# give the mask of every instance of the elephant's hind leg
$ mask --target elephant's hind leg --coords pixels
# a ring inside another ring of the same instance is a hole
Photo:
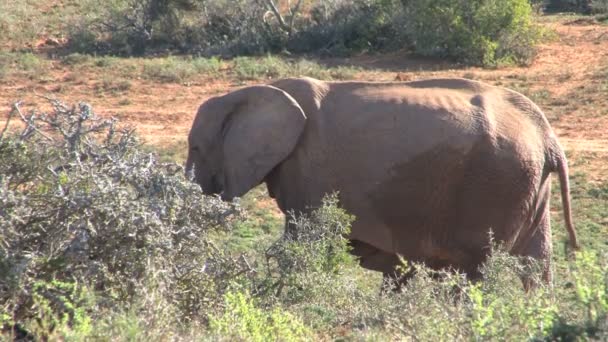
[[[541,263],[542,271],[542,281],[548,285],[552,284],[551,260],[552,250],[552,241],[550,219],[550,207],[549,203],[550,193],[550,180],[548,177],[542,186],[537,205],[535,215],[530,228],[531,236],[523,243],[514,250],[512,254],[532,258]],[[526,291],[536,286],[533,276],[525,276],[521,278]]]

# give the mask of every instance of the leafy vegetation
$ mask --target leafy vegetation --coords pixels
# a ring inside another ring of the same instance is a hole
[[[608,2],[605,0],[550,0],[547,4],[547,8],[552,11],[567,11],[583,13],[608,13]]]
[[[594,224],[604,217],[608,207],[605,185],[590,186],[581,175],[573,177],[573,196],[580,236],[587,249],[568,262],[560,251],[556,250],[556,284],[525,293],[520,280],[521,275],[539,276],[535,263],[509,256],[497,247],[483,269],[484,282],[471,283],[457,273],[432,271],[415,264],[415,275],[402,291],[379,293],[381,278],[356,266],[345,237],[353,218],[338,207],[337,196],[329,196],[321,207],[308,217],[290,217],[296,227],[295,234],[282,235],[279,219],[267,226],[269,213],[244,213],[237,203],[224,203],[213,197],[202,196],[199,187],[187,180],[180,165],[159,162],[154,154],[142,151],[132,131],[118,127],[115,121],[98,119],[89,105],[67,106],[52,99],[53,112],[22,113],[18,104],[13,107],[12,116],[22,120],[22,130],[4,129],[0,138],[0,158],[13,161],[0,165],[0,318],[4,338],[30,337],[41,339],[118,339],[167,338],[179,340],[204,339],[278,340],[295,341],[323,338],[405,339],[428,340],[500,340],[506,336],[516,340],[608,339],[608,255],[602,245],[606,236]],[[561,220],[555,226],[555,241],[565,239]],[[244,198],[243,206],[252,210],[251,199]],[[245,230],[252,233],[246,236],[237,234]]]
[[[608,13],[608,1],[606,0],[593,0],[590,5],[591,11],[595,13],[601,13],[605,14]]]
[[[500,63],[528,63],[534,55],[534,48],[542,36],[532,20],[532,8],[528,0],[455,2],[401,1],[394,0],[298,1],[293,4],[273,1],[239,0],[237,4],[220,1],[200,2],[192,1],[120,0],[90,6],[91,16],[75,19],[70,36],[70,47],[75,52],[130,55],[140,55],[164,49],[207,55],[234,56],[284,51],[341,55],[362,51],[409,48],[424,55],[449,57],[465,63],[490,66]]]
[[[0,51],[0,81],[5,77],[22,75],[28,78],[35,79],[45,74],[49,63],[47,61],[32,53],[18,53],[4,52]]]
[[[532,10],[528,0],[489,1],[483,0],[475,1],[407,1],[405,5],[406,18],[410,20],[406,27],[408,36],[412,38],[415,50],[424,55],[450,57],[472,64],[480,64],[488,66],[507,63],[525,64],[531,62],[534,52],[533,48],[540,39],[542,33],[532,22]]]

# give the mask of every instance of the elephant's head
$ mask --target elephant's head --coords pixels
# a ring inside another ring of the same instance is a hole
[[[271,86],[251,86],[217,97],[210,99],[201,105],[194,120],[188,139],[189,148],[186,166],[187,172],[193,172],[195,181],[200,185],[205,194],[221,194],[222,199],[229,200],[241,196],[264,180],[265,176],[278,164],[288,156],[294,148],[305,126],[306,117],[300,105],[287,92]]]

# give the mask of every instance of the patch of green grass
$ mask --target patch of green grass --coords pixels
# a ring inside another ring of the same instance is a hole
[[[541,89],[530,93],[529,96],[532,101],[539,105],[542,105],[548,101],[551,97],[551,95],[549,91],[545,89]]]
[[[110,67],[111,67],[118,63],[121,59],[116,57],[108,56],[103,56],[95,59],[94,64],[96,66],[101,68]]]
[[[126,98],[125,99],[121,99],[117,104],[121,106],[125,106],[130,104],[133,102],[130,99]]]
[[[14,60],[15,65],[19,70],[28,71],[38,71],[42,68],[45,63],[45,61],[34,54],[30,53],[25,53],[21,54],[16,54]]]
[[[282,59],[272,56],[268,56],[261,59],[246,57],[238,57],[233,60],[233,71],[238,80],[251,80],[268,79],[279,78],[286,74],[287,65]]]
[[[36,39],[42,37],[57,37],[66,36],[67,30],[66,26],[69,22],[86,15],[87,16],[94,15],[94,12],[100,10],[100,6],[90,6],[85,9],[83,0],[63,0],[54,2],[50,2],[45,0],[32,0],[16,1],[4,0],[0,2],[0,46],[5,45],[15,48],[23,48],[30,44]]]
[[[90,63],[93,58],[89,55],[82,54],[78,53],[72,53],[62,58],[62,62],[67,65],[79,65],[86,64]]]
[[[222,61],[219,59],[214,57],[212,58],[195,58],[188,61],[198,73],[204,73],[214,75],[218,73],[222,66]]]
[[[301,59],[294,63],[292,63],[288,69],[289,76],[297,77],[306,76],[324,80],[330,80],[334,79],[341,80],[353,78],[360,70],[359,68],[343,66],[327,68],[315,62],[309,60]]]
[[[187,156],[187,142],[184,136],[184,139],[177,141],[159,148],[159,147],[152,146],[148,145],[143,147],[146,151],[153,152],[158,155],[158,156],[162,162],[173,162],[178,163],[183,165],[185,163]]]
[[[577,231],[578,238],[583,250],[594,252],[605,252],[608,248],[608,183],[591,182],[586,174],[578,172],[570,175],[573,220]],[[565,260],[565,246],[567,239],[567,232],[564,223],[559,184],[554,180],[552,191],[552,226],[554,246],[554,259],[558,276],[563,281],[563,275],[567,272],[568,266]],[[575,164],[576,160],[571,162]]]
[[[95,87],[97,91],[101,93],[105,92],[109,92],[115,94],[123,93],[128,91],[131,89],[132,85],[131,81],[124,79],[115,79],[115,78],[107,76],[103,78],[101,82],[97,83]]]
[[[283,233],[284,225],[284,219],[282,214],[273,211],[274,201],[269,199],[265,185],[261,185],[248,192],[241,200],[241,205],[246,211],[246,217],[235,225],[232,231],[224,238],[229,249],[239,253],[243,253],[254,250],[263,246],[268,246],[274,241]]]
[[[34,7],[32,6],[31,1],[0,1],[0,45],[9,44],[17,46],[21,46],[26,43],[31,41],[35,38],[39,31],[40,27],[33,22],[32,17],[38,14]],[[30,20],[24,20],[24,18],[30,18]]]
[[[12,74],[20,74],[32,79],[39,79],[45,75],[48,67],[49,62],[35,54],[27,52],[23,53],[19,52],[0,52],[0,65],[3,71],[0,71],[5,77]]]
[[[143,65],[143,73],[144,77],[162,82],[167,82],[182,83],[191,79],[196,76],[201,75],[212,76],[217,74],[221,67],[221,61],[216,58],[204,59],[206,58],[195,58],[191,59],[181,58],[171,56],[164,58],[144,60]]]
[[[339,66],[341,67],[325,67],[313,61],[304,59],[293,61],[288,60],[278,57],[269,55],[263,58],[243,57],[238,57],[233,60],[233,71],[237,79],[242,80],[257,80],[276,79],[290,77],[301,77],[306,76],[324,80],[341,79],[347,79],[351,78],[361,70],[354,67]]]
[[[528,80],[521,80],[523,81],[506,82],[506,84],[496,84],[504,87],[509,88],[522,94],[526,96],[530,97],[531,93],[532,93],[531,89],[532,85]]]

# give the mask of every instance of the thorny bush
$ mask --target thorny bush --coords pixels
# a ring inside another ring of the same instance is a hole
[[[97,291],[108,294],[105,304],[127,303],[145,286],[152,284],[188,318],[216,297],[217,287],[228,286],[219,279],[232,280],[230,272],[240,273],[240,263],[213,245],[207,237],[211,230],[228,229],[233,219],[239,212],[238,206],[223,202],[214,197],[203,196],[199,187],[187,179],[180,165],[159,163],[153,154],[140,152],[133,130],[117,129],[115,120],[100,120],[86,103],[70,107],[51,99],[52,112],[23,114],[17,102],[10,116],[18,116],[25,129],[17,134],[8,129],[8,122],[0,137],[0,257],[0,308],[14,320],[21,320],[33,314],[33,285],[40,280],[86,283]]]
[[[313,288],[305,285],[311,278],[318,282],[320,276],[337,276],[344,271],[346,265],[352,264],[353,258],[349,253],[350,249],[348,239],[344,238],[350,231],[350,225],[355,218],[342,210],[337,209],[338,201],[337,193],[325,198],[321,207],[307,216],[297,216],[293,212],[290,216],[290,222],[295,228],[275,243],[266,251],[267,261],[266,269],[267,275],[264,279],[272,282],[264,287],[264,290],[273,289],[276,296],[291,302],[310,297],[308,292]]]

